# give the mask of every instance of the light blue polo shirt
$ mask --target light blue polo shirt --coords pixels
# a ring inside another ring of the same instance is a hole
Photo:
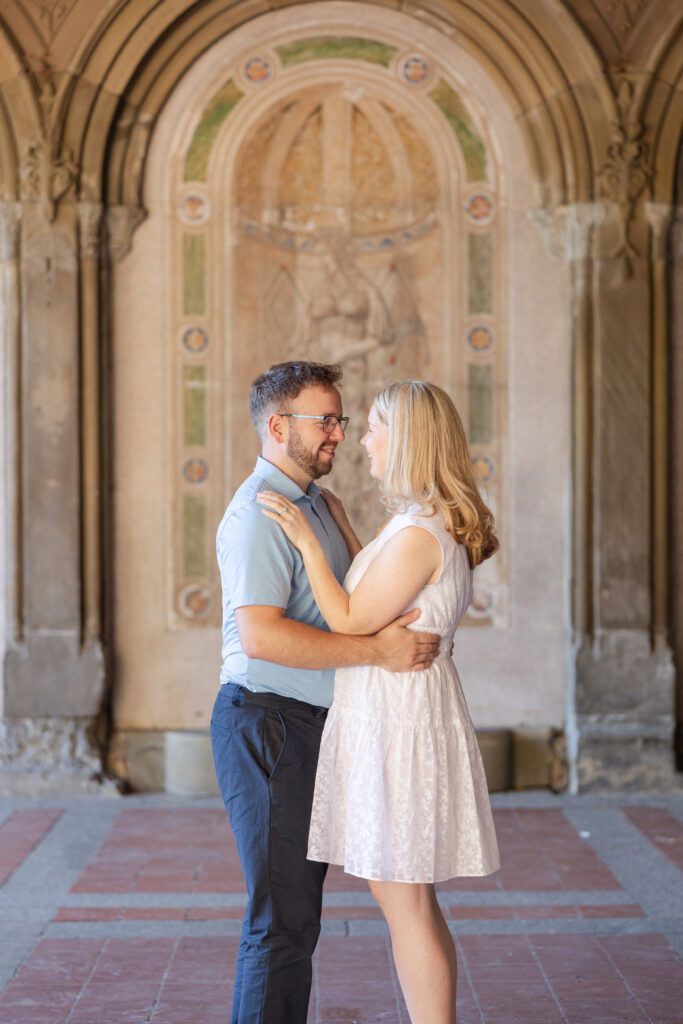
[[[221,684],[234,682],[253,690],[274,692],[322,707],[329,707],[332,701],[334,670],[293,668],[247,657],[240,645],[234,610],[247,605],[266,605],[285,609],[285,616],[323,630],[329,630],[315,602],[299,551],[292,545],[278,524],[264,515],[256,497],[259,491],[269,489],[282,494],[301,508],[311,524],[337,580],[341,583],[348,569],[350,560],[345,542],[330,513],[319,488],[311,482],[306,493],[276,466],[259,456],[253,473],[235,493],[218,528],[216,542],[223,597],[223,634]]]

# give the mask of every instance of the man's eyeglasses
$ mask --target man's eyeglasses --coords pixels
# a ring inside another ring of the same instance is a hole
[[[324,432],[330,435],[336,428],[338,424],[343,432],[346,432],[350,417],[346,416],[338,417],[333,415],[319,416],[308,414],[296,414],[278,413],[278,415],[291,418],[306,418],[316,420],[320,423]]]

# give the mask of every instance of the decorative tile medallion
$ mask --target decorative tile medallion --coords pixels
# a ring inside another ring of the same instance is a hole
[[[211,603],[211,594],[209,588],[195,585],[192,585],[182,590],[179,596],[180,609],[185,616],[189,618],[196,618],[202,616],[209,610]]]
[[[181,335],[181,344],[186,351],[194,355],[199,355],[206,351],[209,343],[209,337],[208,333],[204,328],[193,325],[184,329]]]
[[[493,460],[487,456],[479,454],[473,457],[473,465],[476,472],[482,481],[487,482],[492,478],[495,469]]]
[[[423,57],[416,55],[411,55],[402,62],[400,66],[400,76],[405,83],[412,85],[418,85],[424,83],[429,76],[430,70],[428,63]]]
[[[482,353],[487,352],[493,347],[494,341],[494,336],[492,330],[485,325],[477,324],[469,329],[466,336],[467,343],[472,350],[477,353]]]
[[[206,461],[197,457],[191,457],[185,461],[182,472],[185,479],[188,483],[195,484],[203,483],[207,479],[209,472],[209,467]]]
[[[465,206],[465,213],[471,223],[483,226],[487,225],[492,221],[495,214],[495,208],[493,200],[491,196],[484,192],[475,192],[468,199]]]
[[[201,193],[196,190],[185,195],[181,200],[178,209],[179,217],[182,223],[188,226],[200,226],[208,221],[210,214],[210,204],[207,198]]]
[[[244,68],[244,76],[246,80],[254,84],[261,84],[267,81],[272,77],[273,69],[271,62],[266,58],[259,56],[255,56],[246,61]]]

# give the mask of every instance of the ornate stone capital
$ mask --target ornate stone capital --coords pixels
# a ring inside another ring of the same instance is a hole
[[[546,251],[552,258],[572,262],[588,259],[594,255],[594,238],[596,230],[607,224],[610,219],[609,205],[602,203],[575,203],[550,209],[544,207],[531,210],[529,215],[538,228],[543,240]]]
[[[146,211],[139,207],[124,205],[108,207],[106,214],[106,225],[108,248],[110,257],[113,262],[117,262],[124,258],[131,249],[134,232],[146,217]]]
[[[633,82],[627,75],[619,75],[615,82],[615,101],[617,120],[612,123],[612,133],[607,147],[606,158],[597,175],[596,190],[599,197],[616,205],[620,215],[620,230],[616,247],[611,257],[625,259],[627,263],[638,254],[631,238],[630,233],[636,205],[651,182],[653,174],[650,158],[650,146],[644,139],[645,130],[640,116],[639,101]]]
[[[14,260],[18,251],[19,232],[21,220],[21,203],[11,201],[9,202],[0,202],[0,260]]]
[[[44,218],[50,223],[54,220],[57,202],[78,182],[79,170],[69,149],[58,155],[50,153],[50,146],[42,139],[35,139],[24,143],[21,150],[20,173],[20,186],[22,199],[28,201],[41,201]]]
[[[100,251],[102,216],[103,206],[98,202],[82,202],[77,205],[79,224],[79,232],[81,255],[88,259],[97,259]]]

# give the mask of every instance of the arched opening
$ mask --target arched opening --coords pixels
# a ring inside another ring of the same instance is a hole
[[[250,26],[230,34],[192,67],[165,105],[145,167],[146,222],[136,233],[133,251],[115,270],[114,341],[116,444],[116,652],[115,726],[131,770],[135,734],[159,733],[204,728],[216,683],[220,600],[213,556],[213,533],[229,494],[251,468],[257,449],[247,411],[248,383],[266,364],[297,355],[345,362],[345,401],[357,435],[374,388],[396,376],[425,376],[445,385],[459,403],[505,537],[504,553],[479,574],[476,604],[457,644],[475,722],[483,727],[561,728],[565,720],[568,568],[569,351],[561,316],[549,323],[537,302],[567,308],[567,269],[547,258],[528,213],[534,202],[533,181],[522,137],[496,84],[481,64],[440,32],[421,29],[423,45],[416,51],[413,19],[366,7],[363,33],[308,7],[306,24],[296,35],[280,13],[260,19],[258,37]],[[378,522],[379,509],[351,434],[337,482],[368,536]],[[511,586],[509,552],[515,550],[516,572]],[[485,635],[488,661],[479,656]]]

